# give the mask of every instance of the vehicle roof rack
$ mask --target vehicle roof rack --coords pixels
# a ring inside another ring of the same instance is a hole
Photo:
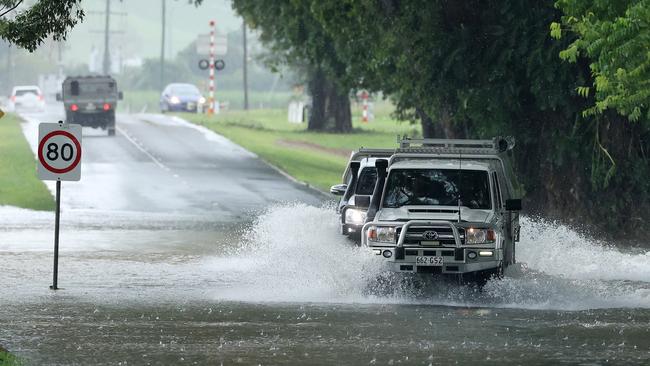
[[[405,136],[400,138],[398,135],[398,142],[400,146],[394,153],[415,153],[424,154],[428,153],[447,154],[487,155],[493,155],[505,152],[514,148],[515,142],[514,137],[496,137],[490,140],[449,139],[428,139],[430,138],[416,139],[410,138]]]
[[[363,148],[363,147],[358,150],[351,153],[350,160],[356,161],[364,158],[373,157],[389,157],[395,153],[396,149],[368,148]]]

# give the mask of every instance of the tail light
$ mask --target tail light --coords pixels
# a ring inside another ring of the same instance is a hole
[[[12,103],[13,102],[15,102],[16,98],[15,94],[14,96],[11,96]]]
[[[73,112],[78,110],[79,109],[77,104],[72,104],[70,108]]]
[[[44,98],[42,94],[39,94],[38,97],[39,100],[42,101],[44,100]]]
[[[104,111],[108,111],[112,108],[111,107],[109,103],[104,103],[103,105],[103,109]]]

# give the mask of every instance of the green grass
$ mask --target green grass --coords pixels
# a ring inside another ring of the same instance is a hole
[[[36,162],[33,154],[20,128],[21,119],[14,115],[9,114],[0,119],[0,205],[9,205],[38,210],[54,210],[54,199],[42,181],[38,179],[36,171]]]
[[[381,105],[375,109],[376,120],[366,124],[361,123],[358,110],[354,112],[354,132],[347,134],[312,132],[306,130],[306,124],[294,124],[287,122],[287,112],[283,109],[240,111],[229,111],[210,117],[204,115],[184,114],[180,116],[195,123],[203,125],[228,138],[258,155],[268,162],[278,167],[297,179],[325,191],[333,184],[339,183],[348,158],[334,152],[320,150],[307,146],[287,146],[287,142],[302,142],[347,153],[360,147],[381,148],[396,147],[396,135],[418,136],[417,127],[404,122],[398,122],[390,118],[391,106]]]
[[[0,366],[16,366],[24,364],[16,357],[8,352],[4,350],[0,347]]]

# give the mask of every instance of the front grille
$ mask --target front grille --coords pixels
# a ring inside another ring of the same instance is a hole
[[[406,246],[423,246],[432,245],[427,242],[437,241],[439,246],[454,246],[456,245],[453,233],[452,228],[448,226],[438,226],[434,227],[420,226],[410,226],[403,244]],[[428,240],[423,237],[423,234],[428,231],[434,231],[438,234],[438,238],[435,240]],[[464,244],[465,236],[465,232],[464,228],[458,228],[461,244]],[[396,228],[396,241],[399,238],[402,228]]]
[[[438,274],[442,273],[442,267],[438,266],[417,266],[417,273],[427,273]]]

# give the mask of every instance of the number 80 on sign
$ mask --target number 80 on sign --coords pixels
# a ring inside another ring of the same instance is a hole
[[[62,123],[41,123],[39,126],[39,141],[37,153],[39,162],[38,167],[38,175],[40,179],[45,180],[74,181],[80,180],[80,166],[82,150],[81,139],[81,125]]]

